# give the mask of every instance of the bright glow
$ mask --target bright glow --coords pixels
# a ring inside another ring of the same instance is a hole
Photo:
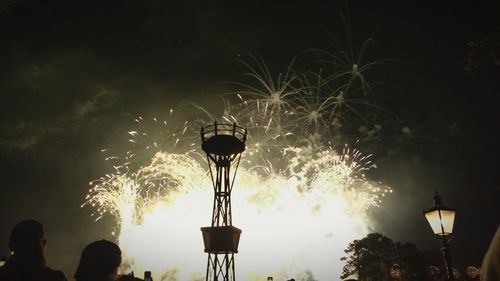
[[[115,172],[92,182],[85,204],[94,207],[97,220],[107,212],[117,218],[117,237],[124,256],[122,273],[152,271],[154,280],[204,280],[207,263],[200,227],[209,226],[212,213],[213,188],[208,173],[206,160],[198,149],[200,145],[199,128],[216,120],[220,123],[236,123],[248,129],[248,137],[232,195],[233,224],[242,230],[238,253],[235,258],[237,280],[264,280],[268,276],[273,276],[275,280],[339,280],[343,265],[339,259],[345,255],[344,250],[352,240],[361,238],[371,231],[372,225],[368,217],[369,209],[380,204],[381,200],[391,189],[378,183],[367,180],[364,173],[375,166],[369,158],[355,149],[346,149],[340,154],[330,147],[331,143],[339,140],[342,126],[354,117],[365,120],[362,113],[372,103],[367,99],[370,88],[362,73],[376,62],[358,66],[361,60],[349,57],[340,61],[338,73],[297,76],[290,65],[283,74],[273,77],[262,59],[253,57],[254,63],[244,63],[250,71],[244,75],[256,84],[233,83],[241,89],[234,92],[237,101],[223,98],[224,110],[223,116],[217,116],[197,104],[193,106],[207,116],[207,120],[179,122],[172,121],[173,109],[165,122],[153,117],[152,127],[140,116],[136,120],[138,128],[129,129],[126,153],[114,154],[109,150],[102,151],[113,154],[105,158],[113,163]],[[334,61],[337,57],[333,55],[326,61]],[[361,55],[369,44],[363,44]]]
[[[391,190],[364,179],[362,172],[370,167],[369,158],[363,156],[357,151],[345,151],[342,156],[328,149],[315,153],[303,148],[289,148],[289,169],[280,173],[266,168],[267,173],[263,173],[258,169],[241,168],[238,173],[232,200],[234,225],[242,229],[239,252],[236,256],[238,280],[263,280],[268,276],[274,276],[276,280],[288,278],[305,278],[309,273],[319,280],[337,280],[341,273],[343,251],[351,240],[365,236],[369,231],[370,225],[366,215],[368,209],[379,204],[380,196]],[[92,183],[87,203],[95,205],[99,215],[109,212],[116,216],[119,222],[119,244],[124,253],[123,271],[142,272],[149,269],[157,280],[168,277],[174,280],[195,280],[204,277],[206,263],[200,227],[210,225],[213,189],[206,170],[196,161],[197,154],[170,154],[158,152],[153,158],[151,164],[130,175],[124,174],[110,175]]]
[[[433,231],[436,235],[449,235],[453,233],[453,228],[455,217],[455,211],[449,210],[433,210],[435,211],[425,212],[425,216],[431,227]]]

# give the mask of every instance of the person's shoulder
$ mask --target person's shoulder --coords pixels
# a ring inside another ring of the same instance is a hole
[[[5,266],[0,267],[0,281],[13,281],[17,280],[26,281],[30,280],[30,281],[34,280],[47,281],[68,281],[65,275],[62,271],[54,270],[50,268],[36,269],[20,269],[20,268]]]
[[[54,281],[66,281],[67,279],[65,275],[62,271],[56,270],[49,268],[47,268],[46,272],[47,280]]]

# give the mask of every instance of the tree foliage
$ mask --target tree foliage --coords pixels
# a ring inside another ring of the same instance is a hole
[[[379,233],[371,233],[361,240],[355,240],[349,244],[345,252],[348,255],[340,260],[346,261],[341,278],[346,278],[353,275],[357,275],[359,281],[380,281],[393,280],[410,281],[425,280],[425,266],[418,250],[415,244],[396,242]]]
[[[466,66],[465,68],[470,74],[475,75],[482,71],[489,69],[493,66],[500,67],[500,26],[497,26],[494,30],[482,35],[477,41],[472,41],[468,43],[467,48]]]

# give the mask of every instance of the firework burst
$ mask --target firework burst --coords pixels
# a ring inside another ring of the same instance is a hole
[[[108,158],[113,161],[115,172],[93,181],[84,205],[93,205],[97,219],[108,213],[117,218],[120,247],[124,250],[125,270],[143,271],[152,269],[157,280],[203,280],[206,258],[199,229],[210,218],[212,189],[203,158],[194,140],[199,138],[199,127],[216,121],[220,123],[237,123],[248,128],[247,149],[243,156],[243,163],[235,183],[236,188],[233,193],[233,217],[243,229],[237,273],[239,280],[260,280],[272,274],[277,279],[294,278],[325,280],[337,280],[341,274],[343,250],[352,240],[366,235],[371,228],[368,212],[371,207],[380,206],[382,197],[393,191],[388,187],[365,178],[366,171],[375,168],[370,155],[363,155],[359,150],[346,147],[338,154],[336,149],[339,145],[334,136],[338,134],[344,123],[349,121],[347,111],[364,119],[366,107],[372,103],[367,99],[371,90],[364,73],[377,63],[362,64],[361,58],[371,42],[367,40],[355,60],[353,54],[319,52],[323,57],[320,71],[298,73],[292,70],[295,58],[283,74],[273,76],[261,57],[251,56],[251,63],[242,62],[250,71],[244,75],[253,80],[254,84],[231,83],[238,88],[229,95],[223,96],[224,112],[217,114],[195,104],[205,117],[190,121],[173,121],[171,109],[166,120],[154,118],[150,119],[140,117],[135,120],[137,128],[127,131],[129,143],[125,152]]]
[[[339,260],[343,253],[343,249],[352,239],[365,235],[371,226],[366,214],[368,209],[380,203],[380,197],[391,191],[388,187],[369,181],[365,177],[365,172],[375,167],[369,156],[364,156],[358,150],[345,148],[341,155],[329,148],[297,147],[290,146],[282,150],[286,168],[278,170],[268,166],[263,169],[256,167],[242,168],[237,179],[233,200],[235,218],[245,231],[240,247],[239,276],[245,280],[259,280],[270,274],[284,278],[311,274],[324,281],[340,275],[341,267]],[[98,218],[108,212],[116,217],[119,223],[119,241],[125,256],[127,270],[154,270],[159,280],[194,280],[203,275],[204,257],[198,227],[204,225],[210,214],[211,183],[196,153],[176,154],[157,152],[149,164],[132,173],[108,175],[92,183],[86,203],[95,207]],[[262,257],[261,253],[264,249],[273,251],[273,255]],[[327,266],[327,263],[338,264],[338,267]]]

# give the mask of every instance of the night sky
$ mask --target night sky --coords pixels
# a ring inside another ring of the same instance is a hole
[[[357,47],[374,33],[375,44],[367,51],[367,59],[390,58],[381,71],[369,72],[367,80],[384,82],[374,89],[378,104],[392,112],[395,120],[381,139],[367,146],[366,151],[373,152],[378,168],[370,176],[391,186],[394,191],[372,215],[380,232],[396,240],[411,242],[422,248],[439,248],[422,214],[422,210],[431,207],[434,189],[441,193],[445,204],[458,210],[451,249],[458,268],[479,264],[500,221],[498,162],[498,94],[500,90],[500,67],[488,60],[473,74],[466,71],[468,42],[479,40],[500,26],[500,4],[496,1],[452,1],[385,1],[381,4],[365,1],[212,1],[204,4],[193,1],[42,1],[1,0],[0,5],[0,197],[0,256],[7,253],[8,233],[17,220],[36,217],[46,225],[49,244],[49,264],[72,276],[81,248],[91,241],[103,238],[112,239],[110,233],[114,225],[112,216],[94,223],[90,208],[80,208],[88,189],[88,182],[109,171],[99,149],[112,146],[114,140],[121,137],[136,116],[161,114],[186,102],[194,101],[207,107],[215,107],[219,95],[227,91],[225,81],[238,81],[245,70],[237,60],[250,54],[261,55],[274,73],[284,71],[293,57],[313,48],[332,50],[336,45],[332,42],[345,42],[346,34],[340,14],[348,15],[352,40]],[[411,137],[401,138],[401,130],[405,125],[412,129]],[[190,117],[189,107],[180,107],[180,113]],[[354,140],[364,137],[354,130],[349,137]]]

